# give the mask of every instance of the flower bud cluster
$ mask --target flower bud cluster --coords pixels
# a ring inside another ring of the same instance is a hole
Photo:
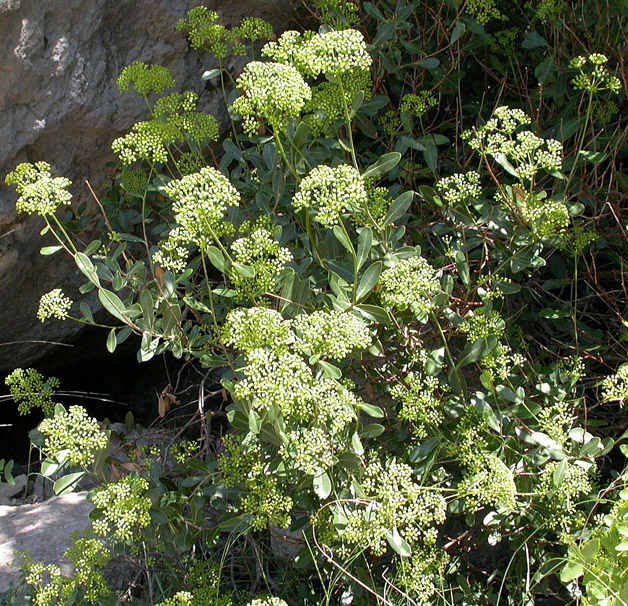
[[[441,192],[441,197],[447,202],[452,205],[462,203],[466,201],[470,198],[478,198],[481,194],[480,177],[479,173],[473,171],[465,173],[458,173],[439,180],[436,184],[437,189]]]
[[[607,90],[618,95],[621,90],[621,81],[616,77],[611,75],[605,64],[609,61],[605,55],[598,53],[593,53],[586,58],[583,56],[578,56],[572,59],[569,66],[580,71],[571,81],[574,87],[578,90],[586,91],[593,94]]]
[[[246,495],[241,499],[241,508],[243,512],[253,514],[252,528],[256,530],[262,530],[270,524],[282,528],[287,528],[291,521],[290,513],[293,507],[293,499],[289,496],[283,494],[278,479],[267,471],[261,464],[255,464],[251,470],[245,484]]]
[[[436,427],[443,421],[444,417],[442,410],[443,402],[436,392],[440,389],[440,383],[437,377],[429,376],[420,372],[410,372],[405,378],[403,382],[392,387],[391,395],[402,402],[402,407],[399,413],[399,419],[412,424],[414,434],[419,440],[427,437],[427,427]]]
[[[557,400],[553,405],[542,408],[537,416],[538,422],[538,430],[543,432],[560,445],[564,445],[567,441],[569,431],[574,423],[574,416],[570,404],[563,400]]]
[[[87,412],[82,406],[71,406],[68,411],[59,411],[53,417],[45,419],[39,426],[39,430],[46,438],[42,450],[46,456],[54,457],[61,451],[67,451],[66,460],[72,465],[87,467],[95,461],[95,453],[106,448],[108,444],[108,436],[106,432],[101,430],[97,420],[88,416]]]
[[[493,336],[499,339],[505,335],[506,326],[504,321],[499,312],[482,307],[462,322],[459,327],[462,332],[466,333],[468,343],[472,343],[479,339],[484,339]]]
[[[289,436],[292,443],[292,448],[287,448],[283,445],[279,455],[285,460],[291,460],[294,465],[306,474],[315,475],[321,470],[326,470],[334,464],[334,447],[329,437],[328,432],[319,427],[305,429],[297,429],[290,432]]]
[[[431,599],[436,590],[434,579],[439,577],[444,573],[444,569],[449,560],[448,554],[433,547],[421,546],[413,548],[413,552],[410,558],[399,558],[396,567],[395,585],[401,588],[418,604],[427,604],[434,603]]]
[[[174,199],[173,209],[177,228],[170,234],[169,239],[182,245],[194,244],[203,250],[219,237],[233,229],[230,223],[225,219],[228,208],[232,206],[238,206],[240,199],[239,193],[222,173],[211,167],[204,167],[198,172],[170,182],[166,188],[167,195]]]
[[[458,494],[464,499],[466,508],[469,512],[473,513],[484,506],[493,506],[512,511],[516,508],[516,500],[517,490],[513,473],[503,461],[495,456],[483,453],[469,461],[469,472],[458,485]]]
[[[188,591],[180,591],[176,593],[171,597],[165,600],[155,606],[195,606],[196,602],[192,593]]]
[[[222,327],[221,340],[225,345],[235,348],[247,353],[258,348],[268,348],[275,353],[286,350],[288,346],[294,342],[294,335],[291,331],[290,321],[284,320],[280,313],[274,310],[260,307],[248,308],[238,308],[230,311]]]
[[[112,558],[112,554],[103,544],[100,540],[93,538],[79,538],[75,536],[73,540],[73,545],[63,554],[74,566],[74,573],[65,585],[64,594],[68,596],[78,589],[82,590],[85,600],[91,604],[98,604],[101,598],[107,597],[110,593],[103,572],[103,568]]]
[[[563,201],[551,199],[547,200],[538,196],[528,195],[523,203],[520,204],[521,215],[528,223],[536,235],[540,238],[549,238],[564,234],[571,222],[571,220],[567,206]]]
[[[256,17],[244,17],[239,25],[235,30],[238,37],[251,41],[252,43],[259,40],[269,40],[273,35],[273,28],[271,24],[264,20]]]
[[[320,22],[326,24],[331,25],[336,30],[342,30],[357,24],[360,20],[359,12],[359,8],[353,0],[315,0],[315,5],[321,12]]]
[[[496,4],[496,0],[467,0],[466,5],[466,9],[467,13],[476,19],[480,24],[485,25],[491,20],[497,19],[501,19],[501,14]]]
[[[180,273],[184,271],[187,265],[189,251],[183,243],[185,239],[180,228],[174,228],[170,233],[167,239],[160,240],[157,246],[157,250],[153,253],[152,258],[153,263],[165,270],[171,271],[174,273]]]
[[[43,295],[40,299],[37,315],[38,319],[43,322],[53,317],[63,321],[68,317],[68,313],[72,305],[72,300],[64,294],[61,289],[55,289]]]
[[[312,137],[323,135],[335,136],[337,120],[345,118],[345,108],[350,109],[356,96],[361,90],[364,94],[364,99],[367,100],[371,98],[372,80],[370,72],[362,70],[356,68],[343,73],[335,78],[333,82],[325,81],[312,86],[312,99],[305,104],[302,112],[306,113],[303,120],[310,128]]]
[[[401,100],[400,111],[402,115],[413,116],[416,118],[420,118],[430,109],[437,106],[438,102],[431,91],[427,90],[421,90],[418,95],[409,93],[403,96]]]
[[[387,308],[395,307],[400,310],[408,308],[413,312],[419,321],[423,321],[432,309],[431,299],[441,289],[436,273],[427,260],[419,256],[416,256],[400,260],[396,265],[383,271],[379,280],[381,301]]]
[[[168,145],[179,139],[181,134],[178,128],[171,124],[156,120],[151,120],[136,123],[129,134],[114,140],[111,146],[112,150],[119,158],[124,167],[141,160],[147,161],[152,164],[159,163],[165,164],[168,160]]]
[[[364,350],[369,348],[372,342],[372,337],[368,326],[364,321],[350,313],[333,310],[320,310],[309,314],[298,315],[292,322],[292,327],[296,334],[296,338],[293,348],[297,351],[307,356],[317,356],[342,361],[355,350]]]
[[[267,63],[254,61],[247,64],[244,70],[237,80],[235,85],[242,91],[242,95],[233,102],[233,111],[241,115],[244,121],[243,128],[250,136],[256,132],[259,119],[267,122],[275,130],[283,130],[289,120],[297,117],[303,109],[307,101],[311,99],[312,91],[296,68],[292,66],[279,63]]]
[[[248,602],[246,606],[289,606],[282,598],[272,596],[268,597],[256,598]]]
[[[124,68],[118,79],[118,88],[122,91],[127,91],[131,85],[140,95],[147,95],[151,92],[162,94],[164,90],[175,86],[175,82],[167,68],[157,65],[148,65],[142,62],[136,61]]]
[[[160,99],[156,103],[153,112],[153,119],[160,122],[164,122],[177,130],[176,140],[188,139],[198,145],[207,141],[216,141],[220,135],[217,121],[213,116],[197,111],[198,95],[190,91],[181,94],[176,93]]]
[[[238,239],[231,246],[236,261],[240,264],[252,267],[255,271],[255,276],[251,278],[241,276],[236,272],[232,273],[231,278],[232,285],[242,299],[255,297],[274,290],[277,279],[280,273],[293,258],[291,253],[286,247],[281,247],[268,230],[259,227],[249,235]]]
[[[35,589],[35,594],[32,602],[33,606],[51,606],[58,603],[63,583],[63,579],[60,567],[54,564],[45,565],[41,563],[28,563],[23,566],[23,570],[25,574],[24,583],[31,586]]]
[[[46,417],[51,417],[54,412],[54,408],[55,404],[52,398],[56,390],[60,384],[58,379],[54,377],[46,378],[33,368],[24,369],[18,368],[5,378],[5,383],[9,388],[10,393],[14,401],[18,406],[19,413],[23,415],[28,414],[33,408],[38,407],[43,411]]]
[[[499,342],[491,353],[480,360],[481,366],[489,373],[494,381],[496,377],[504,382],[510,375],[514,367],[522,367],[525,363],[525,357],[521,354],[513,351],[509,345]]]
[[[293,31],[286,32],[275,42],[270,42],[263,47],[262,54],[272,60],[293,65],[305,76],[314,78],[323,73],[334,76],[338,76],[355,69],[366,71],[370,69],[373,60],[366,50],[366,46],[361,32],[351,29],[312,34],[310,31],[303,35]]]
[[[199,6],[191,9],[188,13],[186,19],[181,19],[177,22],[176,29],[178,31],[188,30],[188,37],[191,48],[195,50],[206,49],[219,59],[225,58],[228,53],[228,49],[227,44],[232,42],[232,33],[223,26],[216,23],[219,17],[215,11],[211,10],[204,6]]]
[[[365,548],[369,548],[374,555],[383,555],[386,550],[386,534],[396,528],[403,539],[411,545],[419,543],[432,546],[438,537],[436,526],[445,521],[446,505],[444,497],[436,491],[427,490],[414,482],[412,468],[405,464],[392,460],[384,467],[379,461],[375,460],[367,464],[362,485],[365,495],[372,500],[369,506],[357,508],[348,515],[348,523],[342,535],[343,542]]]
[[[554,477],[559,465],[559,461],[551,461],[546,464],[537,486],[537,491],[544,495],[551,507],[564,512],[574,512],[579,498],[591,494],[593,487],[590,472],[576,463],[568,462],[563,479],[557,486]]]
[[[364,181],[356,169],[348,165],[341,165],[334,168],[322,165],[315,168],[300,182],[298,190],[292,200],[292,206],[297,210],[313,208],[317,211],[314,220],[329,228],[339,222],[339,215],[346,212],[350,209],[363,209],[368,200],[366,189]]]
[[[529,131],[514,132],[521,126],[530,123],[530,119],[522,110],[501,106],[496,109],[492,118],[483,126],[462,132],[462,138],[467,141],[471,148],[481,153],[494,157],[503,157],[515,163],[513,168],[521,181],[531,181],[539,170],[556,171],[561,169],[563,148],[559,141],[552,139],[544,139]]]
[[[66,190],[73,183],[65,177],[52,177],[50,173],[51,165],[45,162],[38,162],[34,164],[26,163],[19,164],[14,171],[8,174],[5,180],[7,185],[15,185],[19,197],[16,203],[16,209],[17,213],[36,214],[42,216],[54,215],[59,206],[71,204],[71,194]]]
[[[143,495],[149,489],[149,484],[145,479],[131,476],[127,476],[114,483],[110,483],[105,487],[93,492],[93,501],[101,516],[93,524],[94,531],[102,536],[106,536],[111,532],[116,539],[122,542],[128,541],[140,530],[150,524],[149,510],[151,506],[151,501]]]
[[[602,389],[602,397],[605,402],[613,401],[618,401],[624,404],[628,401],[628,364],[621,365],[616,373],[605,378],[601,383]]]
[[[310,368],[299,355],[288,352],[280,352],[276,354],[266,349],[259,348],[247,352],[247,365],[242,372],[245,377],[237,382],[234,388],[234,394],[236,398],[254,403],[257,410],[265,411],[276,408],[282,412],[284,418],[289,418],[308,407],[314,382],[313,374]]]

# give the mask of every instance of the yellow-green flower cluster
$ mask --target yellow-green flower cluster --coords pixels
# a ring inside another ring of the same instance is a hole
[[[379,280],[381,301],[387,307],[395,307],[400,310],[409,308],[419,321],[423,321],[429,313],[432,307],[431,299],[441,288],[435,272],[427,260],[419,256],[401,260],[394,266],[385,270],[381,275]]]
[[[161,240],[157,246],[157,250],[153,253],[152,258],[153,263],[165,270],[168,270],[174,273],[180,273],[184,271],[187,265],[189,251],[186,245],[186,241],[181,228],[174,228],[170,233],[167,239]]]
[[[586,57],[582,56],[578,56],[571,60],[570,67],[579,70],[578,75],[573,78],[571,82],[576,89],[586,91],[593,94],[607,90],[618,95],[621,89],[621,81],[616,77],[611,75],[605,64],[609,61],[605,55],[598,53],[594,53]]]
[[[252,43],[259,40],[269,40],[273,35],[273,28],[271,24],[264,20],[256,17],[245,17],[235,29],[236,35],[241,38],[251,41]]]
[[[192,593],[188,591],[179,591],[170,598],[157,604],[156,606],[195,606],[196,604],[194,597]]]
[[[302,48],[300,60],[304,63],[309,74],[314,77],[322,73],[336,76],[354,69],[369,70],[373,60],[366,50],[366,46],[361,32],[351,29],[337,31],[330,31],[312,36]]]
[[[314,381],[312,371],[299,355],[288,352],[280,352],[276,354],[266,349],[258,348],[248,352],[247,357],[248,364],[243,371],[244,378],[237,382],[234,388],[234,393],[237,398],[253,403],[255,409],[263,411],[274,409],[280,410],[285,418],[289,418],[301,410],[306,409],[311,396],[311,392]]]
[[[260,464],[256,463],[249,472],[245,486],[246,495],[241,499],[241,508],[243,512],[253,514],[252,527],[256,530],[262,530],[270,524],[282,528],[287,528],[291,521],[290,515],[293,505],[293,501],[291,497],[283,494],[278,479]]]
[[[544,432],[557,443],[563,445],[567,442],[569,431],[573,425],[574,417],[569,403],[564,401],[559,400],[555,404],[546,407],[541,410],[537,416],[538,422],[538,430]]]
[[[628,364],[621,365],[616,373],[605,378],[602,382],[602,397],[605,402],[613,401],[620,401],[623,405],[628,399]]]
[[[278,597],[272,596],[266,597],[256,598],[248,602],[246,606],[288,606],[288,604],[282,599]]]
[[[93,522],[93,531],[105,537],[110,533],[118,540],[122,542],[128,541],[140,530],[149,525],[151,501],[144,496],[149,487],[148,482],[143,478],[127,476],[116,482],[109,484],[105,487],[94,491],[92,499],[95,506],[99,511],[101,517]]]
[[[218,139],[219,135],[218,123],[213,116],[197,111],[198,95],[190,91],[180,94],[176,93],[160,99],[156,103],[153,112],[153,118],[158,121],[163,122],[178,130],[177,139],[186,139],[198,145],[209,140],[214,141]]]
[[[438,103],[431,90],[421,90],[418,95],[410,93],[403,96],[401,100],[400,111],[402,115],[413,116],[417,118],[421,117],[430,109],[437,106]]]
[[[121,171],[120,176],[120,182],[122,187],[125,191],[141,197],[145,191],[142,187],[149,182],[149,178],[146,172],[142,170],[132,170],[125,166]]]
[[[35,594],[32,599],[33,606],[51,606],[58,603],[63,583],[63,579],[60,567],[53,564],[45,565],[41,563],[31,563],[23,565],[22,569],[25,574],[24,580],[25,584],[32,586],[35,590]]]
[[[414,435],[420,439],[427,437],[427,430],[428,426],[437,427],[444,419],[442,410],[443,402],[438,396],[437,391],[440,387],[439,380],[435,377],[429,376],[421,372],[410,372],[405,378],[403,382],[392,387],[391,395],[402,402],[402,407],[399,413],[399,419],[406,421],[412,425]]]
[[[114,140],[111,146],[112,150],[119,158],[124,167],[141,160],[147,161],[152,164],[159,163],[166,163],[169,157],[168,152],[168,145],[179,139],[181,134],[178,128],[171,124],[156,120],[151,120],[136,123],[129,134]]]
[[[278,276],[287,263],[293,260],[291,252],[286,247],[281,247],[268,230],[259,227],[249,235],[238,239],[231,246],[236,262],[253,268],[255,272],[254,277],[244,277],[236,272],[232,272],[231,281],[234,288],[243,299],[259,296],[274,289]]]
[[[537,17],[544,22],[553,21],[562,13],[566,10],[567,6],[563,0],[541,0],[534,3],[528,3],[528,6],[532,6]]]
[[[61,289],[55,289],[43,295],[40,299],[37,315],[38,319],[43,322],[53,317],[63,321],[68,317],[68,313],[72,305],[72,300],[64,294]]]
[[[517,490],[513,474],[506,464],[498,457],[483,453],[469,461],[469,472],[458,485],[458,494],[464,499],[467,510],[473,513],[484,506],[493,506],[512,511],[516,508],[516,500]]]
[[[18,368],[5,378],[5,384],[9,387],[10,393],[14,401],[18,406],[19,413],[23,415],[28,414],[33,408],[38,407],[43,411],[46,417],[52,417],[55,404],[52,398],[56,390],[60,384],[58,379],[54,377],[46,378],[33,368],[24,369]]]
[[[321,12],[321,22],[325,24],[332,25],[335,30],[345,29],[359,23],[359,7],[351,0],[314,0],[314,4],[318,7]]]
[[[522,216],[527,222],[535,233],[540,238],[548,238],[561,235],[566,231],[571,222],[569,211],[565,203],[561,200],[547,199],[532,195],[527,195],[524,202],[519,204]]]
[[[358,407],[362,401],[348,388],[331,379],[317,380],[311,388],[311,398],[306,407],[298,411],[301,421],[307,423],[316,423],[327,430],[330,435],[334,435],[340,432],[350,423],[356,419]]]
[[[401,588],[418,604],[428,604],[432,603],[431,599],[436,590],[434,579],[442,575],[449,558],[446,552],[430,547],[421,546],[414,549],[410,558],[398,558],[396,568],[395,585]]]
[[[439,180],[436,184],[437,189],[439,190],[443,199],[450,204],[453,205],[464,202],[470,198],[478,198],[481,194],[480,177],[479,173],[472,171],[465,173],[458,173]]]
[[[368,326],[364,321],[350,313],[331,310],[321,310],[308,314],[302,314],[293,319],[292,326],[296,333],[294,349],[305,355],[332,359],[340,361],[350,355],[353,351],[367,349],[372,344],[372,337]]]
[[[562,481],[556,486],[554,475],[558,468],[559,462],[555,461],[551,461],[546,464],[537,486],[537,491],[545,496],[546,500],[551,504],[552,508],[566,512],[574,512],[579,498],[590,494],[593,490],[593,485],[591,480],[590,471],[588,471],[576,463],[568,462],[565,471]]]
[[[52,177],[50,172],[51,166],[45,162],[38,162],[34,164],[26,163],[19,164],[14,171],[8,174],[5,180],[7,185],[14,185],[19,196],[15,206],[18,213],[35,214],[42,216],[54,215],[59,206],[71,204],[71,194],[66,190],[73,183],[65,177]]]
[[[509,345],[499,342],[491,353],[480,360],[480,364],[490,375],[493,379],[498,378],[505,381],[510,375],[514,367],[522,367],[525,363],[525,357],[521,354],[513,351]]]
[[[496,0],[467,0],[466,5],[466,11],[480,23],[483,25],[494,19],[500,19],[501,14],[496,5]]]
[[[290,65],[254,61],[247,64],[244,70],[237,80],[235,85],[242,91],[242,95],[233,102],[233,110],[243,118],[245,132],[252,135],[256,132],[260,120],[267,122],[275,130],[283,130],[289,120],[297,117],[303,109],[305,104],[311,97],[311,89],[296,68]]]
[[[562,143],[553,139],[544,139],[527,130],[516,132],[520,126],[530,123],[530,119],[522,110],[501,106],[496,109],[493,115],[484,126],[462,132],[462,138],[467,141],[471,148],[483,154],[499,158],[503,157],[515,163],[513,168],[520,180],[531,181],[538,170],[557,171],[562,167]]]
[[[130,65],[123,69],[118,79],[118,86],[121,91],[127,91],[131,85],[140,95],[148,95],[151,91],[161,95],[165,89],[173,87],[175,83],[168,69],[162,66],[156,65],[148,65],[142,62],[136,61]]]
[[[348,165],[341,165],[334,168],[322,165],[315,168],[301,181],[297,192],[292,200],[292,206],[297,210],[313,208],[317,211],[314,220],[329,228],[338,223],[340,214],[344,213],[351,209],[363,209],[368,201],[366,189],[364,181],[356,169]]]
[[[175,201],[173,205],[174,217],[177,227],[170,235],[169,239],[183,245],[194,244],[202,250],[216,241],[219,236],[229,233],[234,228],[225,219],[228,208],[239,204],[240,198],[239,194],[222,173],[211,167],[204,167],[198,172],[170,182],[166,188],[166,193]]]
[[[199,446],[198,442],[187,440],[182,440],[174,444],[170,450],[170,452],[176,463],[181,464],[185,464],[189,459],[194,457],[199,452]]]
[[[98,604],[102,598],[109,596],[110,592],[103,574],[103,567],[113,558],[111,553],[100,540],[93,538],[82,538],[74,537],[72,546],[63,554],[74,566],[74,573],[65,585],[63,592],[68,597],[76,590],[81,590],[86,601],[91,604]]]
[[[375,555],[383,555],[386,550],[386,536],[391,530],[396,528],[403,539],[410,545],[421,543],[432,546],[435,542],[438,534],[436,526],[445,521],[446,505],[445,499],[439,492],[425,489],[414,482],[412,467],[394,460],[384,466],[375,459],[367,465],[362,485],[365,495],[372,500],[366,507],[356,507],[353,511],[348,513],[348,523],[342,535],[343,542],[369,549]]]
[[[286,350],[288,346],[294,342],[294,336],[290,328],[290,322],[283,319],[282,315],[275,310],[258,307],[248,309],[238,308],[230,311],[226,318],[222,328],[221,340],[225,345],[234,347],[245,352],[249,352],[255,349],[266,347],[276,353],[282,350]]]
[[[288,460],[295,466],[307,474],[314,475],[332,466],[335,462],[334,453],[334,448],[327,431],[319,427],[314,427],[307,429],[297,429],[290,432],[289,437],[291,441],[291,448],[287,448],[284,444],[280,451],[280,455],[284,460]]]
[[[106,448],[108,444],[108,436],[106,432],[101,430],[97,420],[88,416],[87,412],[82,406],[71,406],[68,411],[58,411],[53,417],[45,419],[39,426],[39,430],[45,437],[45,442],[42,450],[46,456],[56,457],[62,451],[67,451],[66,460],[72,465],[86,467],[95,461],[95,453]]]
[[[278,62],[290,64],[297,68],[304,76],[315,77],[323,73],[337,77],[344,73],[357,69],[363,71],[369,70],[372,63],[372,59],[366,50],[366,46],[361,32],[350,29],[317,34],[307,32],[303,35],[293,31],[286,32],[275,42],[271,42],[263,47],[262,54]]]
[[[473,315],[465,319],[460,326],[460,330],[467,334],[467,343],[472,343],[479,339],[485,339],[492,336],[499,338],[504,337],[506,325],[499,312],[482,307],[476,311]]]
[[[268,30],[263,21],[259,24],[254,22],[245,24],[243,19],[244,29],[242,33],[238,27],[231,30],[216,22],[219,17],[218,13],[203,6],[199,6],[191,9],[188,13],[186,18],[179,20],[176,26],[177,31],[188,30],[188,38],[192,49],[197,50],[203,49],[208,51],[220,60],[228,57],[230,47],[236,55],[245,55],[245,50],[237,36],[250,38],[242,34],[246,33],[265,38],[264,33]]]

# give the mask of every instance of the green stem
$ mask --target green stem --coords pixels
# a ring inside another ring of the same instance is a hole
[[[286,165],[298,183],[301,180],[295,169],[291,163],[288,159],[284,148],[279,135],[277,131],[273,127],[274,138],[277,144],[277,148],[278,148],[283,159]]]
[[[57,218],[56,215],[52,214],[51,216],[59,228],[63,235],[66,239],[68,243],[74,254],[78,252],[72,241],[69,237],[62,225]]]

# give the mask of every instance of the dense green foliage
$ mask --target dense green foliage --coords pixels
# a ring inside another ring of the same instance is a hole
[[[626,155],[625,1],[534,0],[522,6],[500,0],[363,2],[316,0],[311,11],[322,23],[319,31],[287,32],[274,39],[267,23],[251,18],[232,30],[221,26],[212,10],[196,7],[179,25],[194,48],[219,60],[202,78],[220,83],[233,121],[220,149],[218,122],[199,111],[195,93],[165,94],[174,84],[166,69],[135,63],[124,70],[118,84],[145,97],[149,116],[112,145],[121,164],[106,199],[99,240],[85,244],[83,218],[56,210],[70,202],[67,179],[52,177],[49,164],[21,165],[6,180],[18,188],[18,210],[41,215],[58,244],[42,252],[70,254],[109,315],[109,351],[133,334],[140,337],[140,361],[164,354],[184,360],[199,372],[200,391],[184,442],[167,449],[130,447],[136,461],[123,464],[105,453],[109,435],[79,407],[50,409],[54,383],[25,370],[13,374],[9,385],[22,400],[35,383],[46,388],[37,399],[49,415],[33,438],[46,458],[41,469],[59,493],[72,489],[87,474],[98,481],[92,529],[67,557],[86,554],[73,577],[26,562],[26,581],[13,603],[33,594],[36,605],[131,602],[169,605],[366,604],[530,604],[540,601],[628,605],[625,556],[628,549],[623,404],[628,395],[624,274],[626,222],[621,213]],[[107,591],[100,571],[112,553],[131,555],[143,589],[116,597]],[[91,309],[55,289],[43,297],[38,316],[95,323]],[[190,395],[163,393],[158,406],[165,423],[176,400]],[[251,57],[237,78],[227,67],[231,54]],[[204,397],[211,383],[225,389],[223,403]],[[297,545],[290,554],[280,553],[282,539]]]

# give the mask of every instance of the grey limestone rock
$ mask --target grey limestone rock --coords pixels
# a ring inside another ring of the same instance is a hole
[[[52,498],[42,503],[14,506],[0,506],[0,592],[4,592],[19,581],[19,558],[15,552],[29,552],[35,561],[47,564],[58,564],[65,575],[72,574],[71,563],[63,558],[63,554],[71,545],[70,534],[75,531],[82,532],[89,524],[88,516],[93,506],[86,498],[87,493],[81,492]]]
[[[0,0],[0,205],[0,327],[0,372],[27,365],[54,349],[40,341],[64,341],[79,330],[74,323],[50,322],[42,326],[35,317],[40,295],[61,286],[71,297],[82,280],[71,259],[60,254],[49,257],[39,256],[39,247],[53,242],[38,237],[43,224],[39,217],[16,217],[14,190],[4,185],[4,178],[18,163],[44,160],[52,164],[55,175],[72,179],[75,199],[87,201],[88,213],[97,214],[96,204],[87,196],[86,179],[98,192],[106,178],[106,162],[114,159],[110,149],[112,140],[124,134],[146,114],[143,102],[136,94],[119,94],[116,84],[117,76],[125,66],[136,60],[160,64],[171,69],[179,90],[202,91],[204,84],[200,78],[202,72],[215,66],[211,57],[191,51],[183,34],[175,31],[176,22],[193,6],[204,4],[220,13],[224,24],[233,24],[245,16],[259,16],[272,22],[278,30],[286,27],[293,13],[289,0],[243,0],[234,3],[190,0]],[[224,120],[221,94],[203,95],[206,110]]]

